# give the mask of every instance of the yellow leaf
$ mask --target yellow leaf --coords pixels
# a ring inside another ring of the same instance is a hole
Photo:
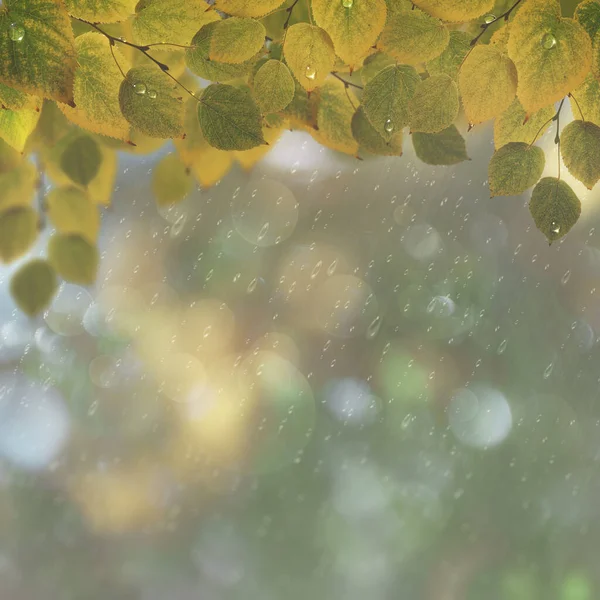
[[[319,88],[319,100],[317,116],[318,129],[312,132],[313,137],[328,147],[354,156],[358,150],[358,144],[352,133],[352,119],[359,102],[351,90],[347,90],[342,82],[334,78],[330,78]]]
[[[36,149],[41,145],[48,148],[53,146],[64,137],[66,136],[73,127],[60,110],[55,102],[47,100],[43,104],[39,121],[34,131],[29,140]]]
[[[123,77],[115,63],[116,59],[124,70],[128,71],[128,65],[117,48],[113,48],[115,59],[112,55],[109,41],[99,33],[90,32],[76,38],[75,44],[79,66],[75,74],[74,91],[75,108],[64,105],[58,105],[69,119],[81,127],[100,134],[126,140],[129,132],[129,124],[122,115],[119,104],[119,91]]]
[[[49,263],[44,260],[36,259],[22,266],[12,277],[10,285],[10,292],[18,307],[26,314],[32,317],[36,315],[46,308],[50,303],[53,297],[57,287],[57,282],[56,273]]]
[[[249,18],[234,17],[217,22],[211,37],[209,59],[227,63],[241,63],[247,61],[259,52],[264,46],[266,32],[264,26],[256,20]]]
[[[390,56],[382,52],[377,52],[366,58],[360,71],[360,75],[363,85],[365,85],[374,77],[385,68],[397,62]]]
[[[26,109],[39,111],[41,108],[42,102],[37,96],[33,96],[0,83],[0,108],[4,108],[12,110],[17,110]]]
[[[145,0],[137,4],[135,17],[132,22],[132,29],[135,42],[142,45],[163,42],[184,45],[189,45],[194,35],[204,24],[221,19],[214,10],[207,10],[207,6],[204,0]]]
[[[427,71],[432,75],[445,74],[457,80],[459,70],[461,65],[471,48],[470,44],[471,36],[465,32],[461,31],[450,31],[448,45],[440,55],[427,63]]]
[[[90,285],[95,282],[99,261],[98,250],[82,236],[70,234],[57,234],[52,236],[48,244],[48,261],[65,281],[82,285]]]
[[[583,27],[572,19],[560,17],[560,4],[554,0],[528,0],[517,13],[511,24],[508,52],[516,67],[518,74],[518,89],[517,94],[525,110],[529,113],[549,105],[559,100],[583,82],[590,69],[592,61],[592,47],[590,39]]]
[[[472,20],[483,15],[494,7],[494,0],[413,0],[414,4],[431,15],[446,21],[453,22],[464,22]]]
[[[244,151],[236,151],[232,153],[237,162],[246,170],[250,170],[272,150],[274,145],[279,138],[282,132],[282,128],[264,127],[263,130],[263,135],[268,145],[263,145]]]
[[[299,23],[289,28],[286,36],[283,50],[286,61],[296,79],[306,91],[311,91],[321,85],[334,67],[335,59],[335,54],[332,41],[327,32],[319,27],[304,23]]]
[[[343,61],[352,67],[359,65],[364,57],[370,53],[370,48],[374,45],[383,29],[386,22],[387,10],[385,0],[353,0],[347,8],[342,1],[320,0],[312,0],[312,9],[315,22],[327,32],[333,41],[335,52]]]
[[[275,10],[284,3],[285,0],[216,0],[215,7],[225,13],[231,15],[245,17],[262,17]]]
[[[193,183],[189,170],[177,154],[169,154],[158,163],[154,169],[152,180],[152,188],[158,207],[173,205],[185,199],[192,189]]]
[[[266,114],[283,110],[293,99],[295,91],[295,83],[289,69],[283,62],[276,60],[269,60],[262,65],[256,74],[253,81],[253,86],[254,96],[262,112]]]
[[[460,105],[457,85],[448,75],[442,74],[433,76],[418,84],[409,105],[411,131],[416,132],[436,133],[450,126],[458,116]]]
[[[554,115],[554,106],[548,106],[534,113],[528,118],[526,112],[521,105],[518,99],[515,99],[506,111],[496,118],[494,125],[494,141],[496,150],[511,142],[521,142],[532,144],[537,134],[542,135],[550,125],[550,120]]]
[[[283,110],[282,115],[295,127],[306,130],[311,130],[316,126],[317,110],[317,94],[312,94],[309,96],[305,89],[296,81],[295,93],[294,97],[288,106]]]
[[[378,47],[401,63],[414,65],[434,59],[441,54],[448,45],[450,37],[447,27],[438,19],[418,9],[396,13],[388,20],[379,40]]]
[[[22,162],[22,155],[10,146],[0,138],[0,174],[13,170],[16,167]],[[0,185],[0,190],[2,190],[4,186]]]
[[[97,206],[93,203],[86,192],[74,187],[60,187],[52,190],[46,198],[49,218],[58,232],[65,234],[79,234],[92,243],[96,241],[100,225],[100,217]]]
[[[517,88],[517,72],[514,63],[496,47],[479,45],[474,48],[464,61],[459,73],[459,87],[463,104],[467,118],[471,124],[477,124],[492,118],[504,112],[514,100]]]
[[[0,213],[0,262],[8,263],[18,258],[27,252],[36,240],[38,232],[38,215],[32,208],[26,207],[15,207]]]
[[[31,162],[26,160],[15,166],[12,170],[5,172],[0,172],[0,211],[4,211],[10,208],[28,206],[30,206],[34,196],[38,176],[36,166]]]
[[[68,14],[61,0],[12,0],[5,2],[0,11],[0,82],[27,93],[68,103],[73,101],[73,81],[76,64],[73,33]]]
[[[573,114],[579,116],[583,119],[590,121],[600,126],[600,82],[590,73],[581,85],[572,92],[573,97],[578,102],[571,101],[572,109]],[[580,115],[577,102],[582,111],[583,116]]]
[[[191,166],[192,172],[199,183],[204,187],[210,187],[222,179],[230,169],[233,163],[232,154],[209,146],[199,154]]]
[[[23,152],[28,138],[35,128],[40,117],[40,111],[25,109],[16,111],[0,109],[0,138],[4,139],[9,145],[19,152]]]
[[[99,145],[92,137],[85,135],[81,135],[76,137],[67,145],[62,153],[60,161],[60,165],[64,173],[70,178],[73,183],[85,188],[97,175],[101,165],[102,160],[102,156]]]
[[[111,23],[125,20],[133,13],[138,0],[65,0],[65,4],[69,12],[72,16],[96,23]]]

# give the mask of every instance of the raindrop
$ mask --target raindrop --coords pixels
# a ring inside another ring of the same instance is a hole
[[[172,226],[170,232],[172,237],[177,237],[182,231],[185,225],[187,218],[187,214],[183,213],[179,217]]]
[[[387,119],[385,123],[384,128],[387,133],[392,133],[393,129],[394,131],[394,126],[392,121],[391,119]]]
[[[342,0],[342,6],[345,8],[352,8],[354,0]]]
[[[551,362],[546,368],[544,371],[543,376],[544,379],[548,379],[552,373],[554,366],[554,362]]]
[[[497,352],[498,355],[503,354],[507,347],[508,341],[507,339],[502,340],[502,341],[498,347]]]
[[[25,30],[22,26],[17,23],[11,23],[9,30],[9,36],[12,41],[16,42],[20,42],[24,39],[25,35]]]
[[[329,266],[326,271],[328,276],[332,276],[336,271],[339,262],[337,258],[332,261],[332,262]]]
[[[147,93],[148,97],[152,99],[156,99],[158,94],[157,93],[155,90],[149,90]]]
[[[258,242],[262,241],[266,236],[268,232],[269,228],[269,222],[265,222],[258,234],[257,239]]]
[[[147,86],[143,83],[135,83],[137,84],[133,84],[133,86],[135,93],[139,95],[143,95],[146,94],[147,90]]]
[[[318,275],[321,270],[323,263],[320,259],[315,265],[310,275],[311,279],[315,279]]]
[[[571,271],[569,270],[567,270],[563,275],[561,279],[561,283],[562,285],[566,285],[570,279],[571,275]]]
[[[489,24],[493,23],[496,19],[495,15],[491,14],[489,14],[484,17],[484,22],[485,24]]]
[[[316,72],[315,68],[309,65],[306,68],[306,78],[313,80],[316,78]]]
[[[256,278],[254,278],[249,284],[247,288],[247,291],[249,294],[254,292],[256,288],[258,283],[258,279]]]
[[[543,48],[548,50],[553,49],[557,45],[557,41],[555,37],[552,33],[548,33],[543,36],[541,43]]]
[[[366,335],[368,339],[374,338],[378,333],[381,327],[382,321],[381,316],[377,316],[370,324],[367,330]]]

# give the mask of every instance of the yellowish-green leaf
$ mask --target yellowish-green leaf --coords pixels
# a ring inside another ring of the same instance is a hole
[[[265,143],[262,131],[260,110],[254,101],[249,91],[245,88],[238,88],[228,85],[222,85],[212,84],[203,91],[198,108],[198,116],[203,135],[210,145],[220,150],[246,150]]]
[[[60,163],[63,171],[75,184],[85,187],[97,176],[102,162],[102,155],[98,144],[95,140],[88,136],[83,135],[75,138],[71,143],[67,145],[62,154]]]
[[[600,126],[600,82],[590,73],[579,87],[572,92],[573,97],[577,102],[571,101],[572,113],[586,120],[594,123]],[[578,104],[581,109],[583,116],[579,113]]]
[[[414,4],[423,10],[440,19],[450,22],[464,22],[472,20],[489,12],[494,7],[494,0],[414,0]]]
[[[581,215],[581,202],[569,185],[562,180],[552,177],[545,177],[537,184],[533,191],[529,206],[533,218],[537,228],[544,234],[550,243],[564,236],[575,224]]]
[[[176,204],[186,198],[191,191],[193,186],[193,181],[189,169],[182,161],[179,155],[175,154],[169,154],[158,163],[154,169],[152,180],[152,189],[158,206],[168,206]]]
[[[259,69],[254,78],[254,96],[262,112],[267,113],[278,112],[284,109],[292,101],[295,91],[295,82],[288,68],[283,62],[276,60],[269,60]]]
[[[0,137],[13,148],[19,152],[23,152],[28,138],[35,128],[40,117],[40,112],[35,110],[25,109],[14,111],[0,109]]]
[[[262,23],[250,18],[234,17],[217,22],[211,37],[209,59],[227,63],[242,63],[248,60],[258,53],[264,46],[266,31]]]
[[[374,77],[385,68],[396,63],[394,59],[388,55],[382,52],[377,52],[366,58],[360,71],[360,75],[363,85],[365,85]]]
[[[489,185],[491,197],[516,195],[520,194],[537,183],[541,177],[545,164],[545,156],[541,148],[521,142],[511,142],[495,152],[489,164]]]
[[[9,171],[5,172],[0,172],[0,212],[6,211],[7,209],[17,207],[30,206],[34,197],[38,175],[37,170],[34,164],[28,160],[24,160]]]
[[[576,120],[568,124],[561,133],[561,155],[566,167],[573,176],[584,184],[588,189],[592,188],[600,178],[600,127],[592,122]]]
[[[41,145],[47,148],[52,147],[67,135],[72,128],[71,124],[60,110],[55,102],[46,100],[42,107],[40,118],[35,130],[29,140],[36,149]]]
[[[576,8],[574,16],[575,20],[582,25],[593,42],[597,32],[600,30],[600,0],[587,0],[580,3]]]
[[[52,236],[48,244],[48,260],[60,277],[69,282],[81,285],[90,285],[94,283],[97,273],[99,261],[98,250],[85,238],[75,234],[57,234]]]
[[[328,78],[319,90],[319,99],[317,117],[318,129],[313,132],[313,137],[328,147],[354,156],[358,150],[358,144],[352,133],[351,122],[358,102],[351,90],[346,90],[344,84],[335,78]]]
[[[447,74],[433,76],[419,83],[412,98],[409,102],[409,115],[411,131],[416,132],[436,133],[449,127],[458,116],[460,105],[457,85]]]
[[[0,82],[27,93],[68,103],[73,103],[73,81],[76,64],[73,34],[68,14],[61,0],[6,0],[0,11]]]
[[[273,149],[273,147],[281,135],[282,131],[281,127],[263,127],[263,135],[268,145],[263,145],[244,151],[234,151],[233,156],[238,163],[247,171],[251,170],[260,160]]]
[[[363,107],[359,107],[353,116],[351,125],[354,138],[358,143],[360,149],[371,154],[387,156],[401,156],[403,152],[402,148],[403,140],[403,136],[401,130],[394,134],[389,142],[375,129],[365,115]]]
[[[254,57],[247,61],[237,64],[228,64],[211,60],[209,56],[212,36],[218,24],[219,23],[213,22],[202,27],[193,38],[191,43],[193,48],[186,50],[186,63],[190,70],[196,75],[206,80],[220,82],[229,81],[245,75],[251,71],[258,57]]]
[[[461,65],[471,48],[470,44],[472,37],[464,31],[455,30],[450,32],[448,45],[439,56],[430,60],[427,64],[427,69],[430,75],[436,75],[445,74],[456,80]]]
[[[514,63],[495,46],[475,46],[464,62],[459,73],[459,87],[464,108],[467,118],[471,124],[477,124],[492,118],[504,112],[514,100],[517,89],[517,72]]]
[[[4,108],[12,110],[19,110],[26,109],[39,111],[41,108],[41,101],[37,96],[33,96],[19,90],[10,87],[4,84],[0,83],[0,108]]]
[[[583,27],[572,19],[560,17],[560,4],[554,0],[528,0],[520,9],[512,22],[508,47],[509,56],[513,60],[518,72],[518,97],[527,112],[534,112],[559,100],[583,82],[590,69],[592,61],[592,47],[590,39]]]
[[[375,129],[383,136],[386,141],[390,141],[393,135],[409,124],[409,101],[413,96],[420,79],[415,69],[411,66],[393,65],[384,69],[369,81],[365,87],[362,99],[362,104],[365,114]]]
[[[127,78],[121,83],[119,97],[120,107],[125,118],[137,129],[148,136],[164,139],[183,136],[183,103],[181,95],[181,89],[159,69],[150,67],[137,67],[130,70],[127,74]]]
[[[26,314],[31,317],[36,315],[48,307],[57,289],[57,279],[55,271],[47,261],[40,259],[35,259],[22,266],[12,277],[10,285],[10,293],[18,307]]]
[[[306,130],[314,129],[316,127],[317,109],[317,95],[313,94],[309,95],[303,87],[297,81],[296,84],[294,98],[282,113],[285,118],[289,120],[291,125],[298,128]]]
[[[225,176],[229,171],[233,163],[232,153],[224,151],[209,146],[199,154],[198,159],[191,166],[192,173],[201,186],[207,188],[213,186]]]
[[[328,33],[321,28],[307,23],[299,23],[289,28],[284,42],[284,53],[285,59],[293,74],[299,82],[307,91],[311,91],[322,84],[334,67],[335,59],[335,53],[332,41]]]
[[[281,6],[285,0],[216,0],[215,7],[225,13],[231,15],[245,17],[262,17],[272,12]]]
[[[17,167],[22,161],[22,155],[0,138],[0,174],[10,171]],[[0,185],[0,190],[2,190],[4,186]],[[1,197],[0,195],[0,206],[1,204]]]
[[[15,207],[0,213],[0,262],[8,263],[13,261],[27,252],[36,240],[38,232],[38,215],[32,208],[26,207]]]
[[[378,42],[378,47],[401,63],[413,65],[432,60],[440,55],[447,47],[450,39],[447,27],[438,19],[418,9],[394,14],[387,22]]]
[[[511,142],[523,142],[531,145],[536,140],[536,135],[541,136],[550,126],[551,120],[554,115],[554,110],[553,106],[546,107],[534,113],[528,118],[526,112],[520,103],[516,98],[509,107],[495,120],[494,127],[494,142],[496,149],[500,148]]]
[[[422,161],[427,164],[434,165],[453,165],[469,159],[467,154],[465,141],[454,125],[439,133],[415,133],[411,136],[416,155]]]
[[[164,42],[183,45],[189,45],[193,37],[203,25],[220,19],[219,15],[213,10],[207,10],[207,5],[204,0],[143,0],[136,5],[136,14],[132,22],[132,29],[134,40],[137,44],[145,45],[160,42]]]
[[[138,0],[65,0],[65,4],[70,15],[74,17],[97,23],[111,23],[125,20],[133,13]]]
[[[353,0],[350,6],[346,7],[344,2],[335,0],[312,0],[311,6],[315,22],[327,32],[333,41],[335,52],[345,63],[352,67],[359,66],[362,59],[370,52],[370,48],[375,44],[386,23],[387,10],[385,0]]]
[[[504,53],[508,53],[508,43],[510,36],[510,23],[507,23],[494,32],[490,39],[490,45],[494,46],[502,52]]]
[[[79,234],[92,243],[96,241],[100,225],[100,215],[96,204],[91,200],[86,192],[76,187],[60,187],[52,190],[47,197],[48,215],[53,225],[59,233],[68,234]]]
[[[109,41],[99,33],[91,32],[77,37],[75,41],[78,64],[74,84],[74,96],[76,107],[60,105],[61,109],[69,119],[81,127],[100,134],[126,140],[129,132],[129,124],[122,115],[119,104],[119,92],[123,77],[115,62],[116,59],[124,70],[128,70],[128,65],[118,48],[113,47],[111,52]]]

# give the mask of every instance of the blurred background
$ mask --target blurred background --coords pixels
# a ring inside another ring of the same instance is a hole
[[[487,165],[493,150],[491,130],[481,126],[467,135],[470,161],[453,167],[431,168],[416,161],[408,142],[404,157],[357,160],[324,149],[304,133],[286,133],[253,171],[234,170],[211,189],[196,189],[181,205],[159,212],[150,191],[151,169],[170,148],[145,157],[121,154],[117,187],[103,220],[101,274],[93,290],[65,284],[44,317],[31,321],[16,309],[8,293],[9,276],[20,264],[0,268],[0,598],[10,600],[188,600],[371,599],[458,600],[589,600],[600,597],[600,371],[600,233],[596,196],[562,172],[583,200],[583,218],[564,239],[549,246],[532,222],[525,197],[488,199]],[[547,175],[557,175],[552,130],[541,141],[548,151]]]

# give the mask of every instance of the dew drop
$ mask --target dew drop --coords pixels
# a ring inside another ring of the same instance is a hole
[[[158,94],[157,93],[155,90],[149,90],[147,93],[148,97],[151,99],[156,99]]]
[[[309,65],[306,68],[306,77],[311,80],[314,80],[316,77],[316,72],[315,68]]]
[[[543,48],[548,50],[552,49],[557,46],[557,41],[554,35],[550,33],[548,33],[543,36],[541,43]]]
[[[393,131],[394,127],[393,123],[392,123],[391,119],[387,119],[385,123],[384,128],[387,133],[391,133]]]
[[[135,93],[139,95],[143,95],[146,94],[147,90],[147,86],[143,83],[135,83],[137,84],[133,84],[133,86]]]
[[[551,223],[551,228],[553,233],[558,234],[560,231],[560,226],[557,222],[553,220]]]
[[[17,23],[11,23],[9,30],[9,36],[12,41],[16,42],[20,42],[24,39],[25,35],[25,30],[22,26]]]
[[[345,8],[352,8],[354,0],[342,0],[342,6]]]
[[[496,19],[495,15],[491,14],[489,14],[484,17],[484,22],[485,24],[489,24],[493,23]]]

